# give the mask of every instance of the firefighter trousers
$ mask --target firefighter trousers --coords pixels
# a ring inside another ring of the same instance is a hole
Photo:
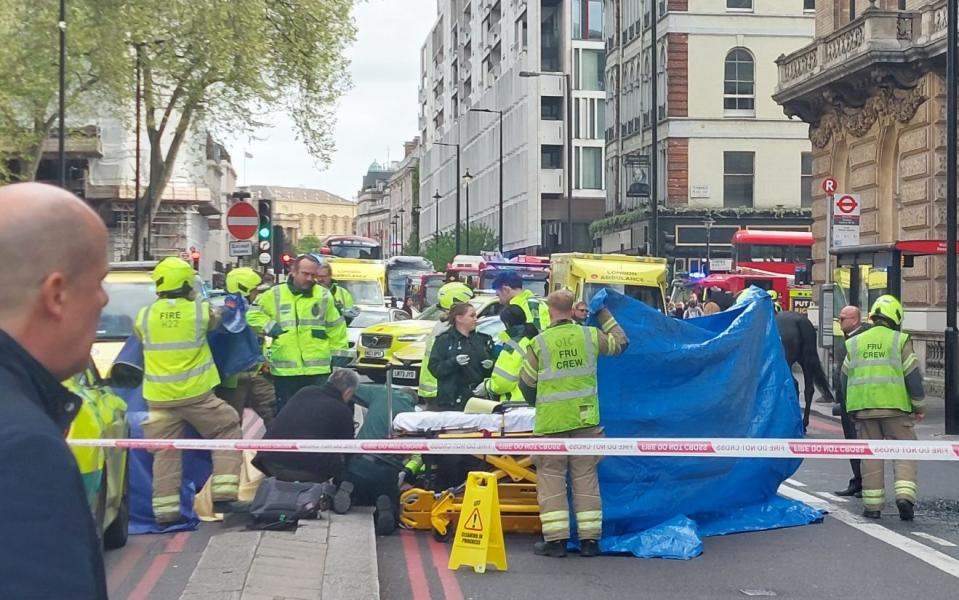
[[[578,538],[582,540],[599,540],[601,536],[602,518],[602,506],[596,469],[600,456],[551,456],[545,455],[534,458],[537,471],[537,492],[543,536],[547,542],[570,539],[570,508],[567,499],[567,470],[572,484],[572,499],[577,525]],[[592,438],[604,436],[602,427],[591,427],[550,435],[544,437]]]
[[[185,425],[189,424],[205,439],[239,439],[241,435],[239,419],[235,410],[213,393],[209,393],[183,401],[149,403],[149,416],[143,424],[144,435],[149,438],[168,439],[183,439]],[[174,522],[180,519],[180,493],[182,474],[182,450],[159,450],[154,453],[153,470],[153,491],[152,504],[156,521],[160,524]],[[233,501],[237,500],[242,454],[235,451],[212,451],[213,470],[211,480],[213,501]]]
[[[244,408],[250,408],[262,419],[264,426],[268,426],[275,416],[276,395],[274,386],[271,380],[262,373],[243,373],[237,376],[237,384],[235,388],[222,387],[217,388],[217,395],[237,411],[242,425]]]
[[[857,432],[860,439],[891,440],[916,440],[913,416],[904,414],[900,416],[856,419]],[[868,510],[882,510],[885,503],[884,464],[882,460],[862,459],[862,496],[864,508]],[[907,500],[915,504],[917,496],[917,462],[909,460],[894,460],[895,492],[896,500]]]

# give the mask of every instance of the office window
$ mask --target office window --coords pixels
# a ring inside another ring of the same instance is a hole
[[[604,90],[605,52],[601,50],[590,50],[584,49],[580,51],[581,53],[581,60],[577,61],[579,64],[579,85],[577,89],[585,90],[600,91]]]
[[[814,0],[804,0],[803,3],[803,7],[804,11],[811,11],[809,12],[815,11],[815,7],[816,1]]]
[[[562,13],[560,0],[542,0],[540,29],[541,33],[541,71],[556,72],[561,71],[561,53],[562,45],[560,33],[561,29]]]
[[[583,147],[581,154],[581,165],[579,170],[581,179],[580,188],[585,189],[602,189],[602,175],[603,169],[602,152],[602,148],[587,147]]]
[[[808,208],[812,206],[812,192],[813,188],[812,165],[812,152],[803,152],[801,155],[801,207]]]
[[[563,120],[563,97],[547,96],[543,96],[541,99],[541,120]]]
[[[601,40],[603,29],[603,0],[573,0],[572,5],[572,34],[574,39],[595,40]]]
[[[724,191],[723,200],[725,208],[752,207],[754,199],[754,152],[724,152]]]
[[[749,51],[743,48],[734,48],[727,54],[725,62],[724,89],[724,111],[735,116],[743,116],[755,114],[754,60]]]
[[[753,0],[726,0],[726,6],[728,10],[736,10],[751,11],[753,8]]]
[[[541,169],[563,169],[563,146],[559,145],[541,145]]]

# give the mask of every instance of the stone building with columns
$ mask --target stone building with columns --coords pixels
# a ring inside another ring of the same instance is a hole
[[[343,235],[354,234],[357,214],[357,204],[323,190],[295,187],[253,185],[245,189],[250,192],[253,199],[268,198],[273,200],[273,223],[282,227],[287,250],[291,250],[305,236],[314,236],[322,240],[327,236],[337,234]]]
[[[813,155],[813,188],[814,278],[819,284],[825,280],[828,200],[820,185],[827,176],[837,179],[838,191],[859,194],[861,201],[861,244],[876,244],[900,240],[945,239],[946,137],[946,95],[944,83],[946,44],[946,0],[817,0],[815,42],[778,59],[779,81],[774,97],[787,114],[809,124]],[[929,376],[942,377],[942,334],[945,324],[945,256],[916,257],[914,267],[902,269],[902,299],[907,308],[903,328],[912,332]]]

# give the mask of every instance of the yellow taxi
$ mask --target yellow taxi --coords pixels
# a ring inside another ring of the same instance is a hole
[[[362,330],[355,348],[356,352],[356,359],[353,365],[355,369],[375,382],[382,383],[386,378],[386,365],[393,364],[393,380],[399,385],[418,385],[419,371],[425,351],[425,343],[440,317],[442,311],[434,305],[423,311],[417,319],[398,321],[370,326]],[[479,318],[498,315],[501,307],[496,296],[480,295],[473,298],[470,302],[474,307]]]
[[[156,265],[156,260],[112,263],[103,285],[110,299],[102,311],[97,330],[97,336],[92,351],[92,358],[101,376],[106,376],[120,350],[127,339],[134,331],[134,323],[139,309],[156,301],[155,286],[149,274]]]
[[[129,502],[127,472],[127,451],[121,448],[71,447],[80,471],[89,502],[104,546],[111,549],[126,545],[129,519]],[[129,434],[126,403],[112,391],[92,364],[84,371],[62,383],[81,398],[83,402],[67,434],[67,439],[108,439],[127,438]]]

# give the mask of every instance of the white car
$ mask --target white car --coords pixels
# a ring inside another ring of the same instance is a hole
[[[363,306],[365,307],[357,307],[360,313],[349,323],[347,332],[349,347],[353,349],[359,339],[362,330],[370,326],[397,321],[408,320],[412,318],[409,314],[400,309],[392,308]]]

